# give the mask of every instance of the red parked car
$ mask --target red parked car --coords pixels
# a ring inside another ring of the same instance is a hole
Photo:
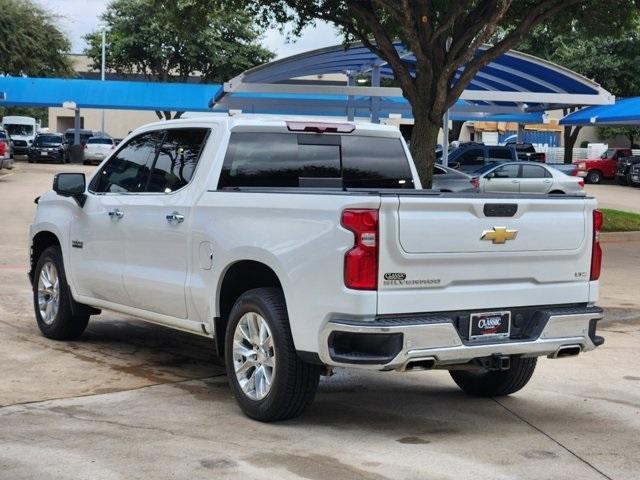
[[[595,184],[599,183],[605,178],[614,178],[616,172],[618,159],[628,157],[632,155],[631,149],[627,148],[610,148],[603,153],[598,159],[579,159],[572,163],[577,165],[578,170],[577,175],[585,178],[586,182]]]

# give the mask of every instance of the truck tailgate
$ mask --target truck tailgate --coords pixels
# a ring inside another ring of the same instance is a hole
[[[553,198],[549,197],[519,197],[404,195],[382,196],[380,223],[380,248],[378,314],[386,314],[485,309],[520,306],[586,303],[589,297],[589,276],[591,256],[592,211],[596,201],[582,197]]]

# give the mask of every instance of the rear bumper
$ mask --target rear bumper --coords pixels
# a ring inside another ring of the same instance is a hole
[[[434,367],[464,364],[476,359],[498,355],[516,355],[530,357],[543,356],[556,357],[561,349],[578,347],[581,352],[593,350],[605,341],[596,335],[596,323],[603,318],[602,308],[594,307],[574,308],[552,308],[535,311],[536,328],[532,329],[533,338],[496,340],[486,343],[473,343],[462,337],[455,325],[456,320],[452,317],[433,315],[394,317],[385,317],[372,321],[331,320],[327,323],[321,333],[319,357],[325,365],[366,368],[380,370],[405,369],[408,363],[423,359],[431,361]],[[341,350],[337,345],[341,338],[351,337],[361,351],[347,352],[343,339]]]

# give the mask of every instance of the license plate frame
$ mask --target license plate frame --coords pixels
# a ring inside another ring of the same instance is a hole
[[[470,314],[469,319],[469,341],[474,342],[486,340],[503,340],[509,338],[511,331],[511,311],[506,310],[498,311],[478,312]],[[485,320],[484,324],[480,325],[481,320]],[[497,325],[495,323],[499,321]]]
[[[44,150],[43,150],[40,152],[41,156],[48,156],[49,154],[49,152]]]

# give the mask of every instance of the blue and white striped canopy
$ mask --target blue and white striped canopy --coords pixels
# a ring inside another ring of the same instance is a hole
[[[464,105],[457,104],[453,110],[489,114],[519,114],[524,112],[543,111],[568,106],[600,105],[613,103],[615,98],[598,84],[572,71],[542,59],[515,51],[508,51],[480,70],[461,96]],[[311,111],[315,108],[314,104],[324,99],[329,104],[343,100],[321,93],[317,99],[308,97],[319,92],[318,86],[331,84],[322,80],[308,80],[312,76],[335,74],[344,74],[352,76],[369,75],[375,70],[384,78],[393,78],[393,72],[386,62],[360,43],[347,46],[341,45],[306,52],[258,66],[245,72],[225,84],[224,93],[214,101],[244,110],[257,110],[260,103],[265,108],[270,98],[260,98],[260,93],[269,95],[289,93],[292,97],[282,98],[281,105],[304,111],[306,105]],[[405,99],[386,96],[381,99],[381,112],[395,103],[399,114],[407,110]],[[415,56],[398,43],[396,47],[399,55],[412,72],[416,63]],[[371,97],[361,96],[360,103],[369,102]],[[241,92],[254,94],[242,97]],[[459,78],[462,71],[458,71],[455,78]],[[304,84],[305,92],[299,91]],[[294,92],[292,85],[299,88]],[[490,47],[483,47],[479,52]]]

